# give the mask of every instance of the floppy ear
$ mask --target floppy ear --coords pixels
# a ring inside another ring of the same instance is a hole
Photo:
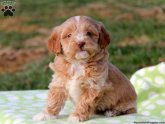
[[[54,29],[53,30],[53,31],[48,41],[48,47],[49,51],[50,51],[56,54],[60,54],[62,51],[60,40],[60,33],[61,31],[60,26],[58,26]]]
[[[99,43],[101,49],[105,49],[108,45],[109,44],[111,39],[110,40],[110,35],[109,34],[106,30],[103,24],[101,23],[99,23],[99,31],[100,29],[99,34],[99,39],[98,43]]]

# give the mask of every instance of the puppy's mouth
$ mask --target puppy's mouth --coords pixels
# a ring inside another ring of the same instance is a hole
[[[87,51],[81,50],[82,51],[78,51],[75,56],[76,59],[79,60],[87,59],[89,57],[89,53]]]

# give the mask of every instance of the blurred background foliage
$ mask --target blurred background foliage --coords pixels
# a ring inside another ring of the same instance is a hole
[[[111,35],[112,41],[108,48],[110,55],[110,61],[123,71],[129,78],[136,71],[141,68],[157,64],[165,60],[165,0],[102,0],[103,1],[95,0],[35,0],[16,0],[16,4],[14,7],[16,10],[13,17],[4,17],[2,11],[0,14],[0,90],[13,90],[46,89],[51,79],[52,72],[48,67],[49,62],[53,61],[54,55],[48,52],[46,47],[47,39],[49,36],[53,27],[58,25],[71,16],[82,15],[91,16],[92,18],[102,22],[110,33]]]

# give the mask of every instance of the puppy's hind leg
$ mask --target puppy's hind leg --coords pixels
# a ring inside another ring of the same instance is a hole
[[[104,114],[104,115],[108,117],[112,117],[122,115],[128,114],[132,114],[137,112],[136,108],[131,108],[127,110],[123,112],[124,111],[112,110],[106,110]]]
[[[108,117],[112,117],[121,115],[122,112],[115,110],[106,110],[104,114],[104,115]]]
[[[127,114],[130,114],[137,113],[137,109],[135,108],[131,108],[129,109],[123,113]]]

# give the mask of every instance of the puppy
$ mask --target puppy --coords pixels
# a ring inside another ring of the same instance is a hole
[[[88,120],[92,115],[97,114],[103,114],[107,116],[115,116],[119,115],[124,114],[136,113],[136,102],[137,96],[133,87],[127,77],[108,61],[108,52],[106,48],[110,42],[110,36],[101,23],[95,21],[88,17],[84,16],[76,16],[70,18],[60,25],[55,28],[52,33],[48,42],[48,46],[49,50],[56,54],[54,62],[50,63],[50,67],[54,72],[52,81],[49,86],[48,99],[47,104],[43,112],[35,116],[33,120],[46,120],[56,118],[68,97],[75,105],[75,109],[73,113],[69,116],[69,120],[78,122]]]

